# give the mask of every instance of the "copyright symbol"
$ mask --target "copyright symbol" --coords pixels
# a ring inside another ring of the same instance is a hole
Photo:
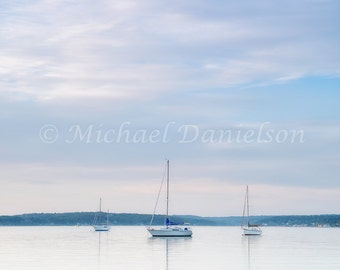
[[[57,140],[58,136],[58,130],[55,125],[47,124],[43,126],[42,126],[39,133],[40,140],[44,143],[49,144],[53,143]]]

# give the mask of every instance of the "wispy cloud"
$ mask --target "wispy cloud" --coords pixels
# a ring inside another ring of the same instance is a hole
[[[2,76],[2,87],[3,91],[27,94],[42,100],[63,97],[70,98],[80,96],[127,99],[158,95],[164,91],[199,89],[208,89],[214,87],[228,87],[246,83],[271,82],[277,80],[300,77],[311,74],[329,74],[339,76],[337,45],[339,41],[334,36],[337,30],[338,18],[335,11],[339,8],[337,2],[290,2],[285,6],[279,8],[266,0],[254,5],[250,3],[237,4],[232,1],[227,3],[213,3],[193,2],[188,4],[174,3],[172,7],[153,1],[141,3],[131,1],[124,3],[106,1],[77,3],[70,1],[38,1],[4,5],[1,27],[2,36],[0,69]]]

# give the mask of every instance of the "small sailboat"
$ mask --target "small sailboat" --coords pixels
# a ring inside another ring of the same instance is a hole
[[[93,227],[95,231],[108,231],[112,228],[109,225],[109,219],[108,221],[109,212],[107,212],[106,219],[104,217],[105,212],[102,212],[101,207],[101,203],[102,201],[100,197],[99,212],[97,212],[94,218]]]
[[[151,225],[153,218],[153,216],[151,220],[150,225],[147,229],[150,234],[154,237],[191,237],[192,235],[192,231],[190,227],[185,225],[186,226],[180,226],[180,225],[170,221],[169,214],[169,160],[167,160],[167,166],[166,168],[167,178],[166,209],[166,219],[165,226],[163,227],[157,228],[151,227]]]
[[[245,197],[243,213],[242,222],[241,228],[243,229],[243,235],[261,235],[262,233],[262,231],[258,224],[250,224],[249,219],[249,204],[248,185],[246,188],[246,193]]]

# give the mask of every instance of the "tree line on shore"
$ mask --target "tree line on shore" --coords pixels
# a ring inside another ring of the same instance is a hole
[[[70,213],[37,213],[17,215],[7,216],[0,216],[0,226],[73,226],[77,225],[82,226],[91,226],[96,212],[72,212]],[[340,227],[340,215],[287,215],[283,216],[254,216],[250,217],[252,223],[256,223],[262,226],[295,226],[318,227]],[[205,217],[190,215],[175,215],[171,217],[171,220],[179,224],[188,223],[195,226],[239,226],[243,218],[239,216],[219,217]],[[110,213],[108,217],[110,224],[120,226],[128,225],[137,226],[145,226],[150,225],[151,215],[147,214],[121,213]],[[163,225],[165,220],[164,215],[155,215],[153,221],[153,225]]]

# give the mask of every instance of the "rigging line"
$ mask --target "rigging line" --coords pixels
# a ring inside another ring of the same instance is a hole
[[[154,208],[153,214],[151,219],[149,227],[150,226],[151,226],[154,219],[155,214],[159,200],[161,191],[162,189],[162,187],[164,183],[166,172],[166,168],[164,171],[163,177],[159,190],[156,202],[156,204]]]
[[[247,195],[248,191],[247,193],[248,189],[248,185],[247,187],[244,201],[243,213],[242,218],[242,227],[244,226],[244,222],[246,211],[247,197],[248,193]]]

